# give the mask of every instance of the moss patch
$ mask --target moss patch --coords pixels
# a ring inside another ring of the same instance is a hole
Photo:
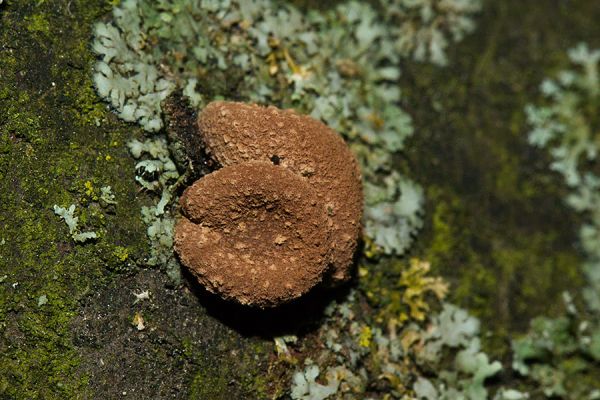
[[[130,276],[122,277],[88,296],[71,324],[76,344],[82,360],[77,370],[80,377],[90,376],[88,388],[92,398],[119,398],[124,392],[142,398],[216,399],[223,398],[266,398],[266,388],[263,381],[272,347],[269,342],[257,338],[243,337],[208,314],[201,301],[204,296],[187,290],[165,288],[165,274],[157,270],[144,270]],[[140,292],[147,294],[139,299]]]
[[[71,337],[69,325],[77,310],[82,297],[112,278],[111,270],[132,267],[133,263],[123,257],[124,252],[140,257],[145,247],[144,231],[139,220],[135,187],[129,173],[133,163],[124,148],[112,146],[116,142],[123,143],[132,133],[108,113],[95,96],[89,79],[92,57],[87,50],[91,24],[109,8],[101,2],[33,2],[10,2],[2,9],[0,26],[12,28],[0,30],[0,131],[0,259],[2,281],[0,285],[0,398],[49,399],[80,398],[85,391],[88,377],[74,375],[80,359]],[[69,235],[66,224],[51,210],[54,204],[65,206],[76,203],[80,226],[99,232],[101,237],[94,243],[77,246]],[[112,187],[119,203],[113,210],[102,206],[84,190],[87,181]]]
[[[559,5],[550,1],[529,2],[513,1],[500,2],[488,1],[479,21],[478,33],[454,49],[451,67],[445,70],[415,63],[405,67],[406,104],[414,118],[417,132],[407,147],[409,153],[400,163],[410,169],[415,180],[426,187],[428,203],[426,227],[414,253],[432,262],[432,266],[451,282],[450,300],[467,307],[483,319],[483,325],[498,333],[494,340],[501,344],[508,333],[525,330],[531,317],[542,314],[556,315],[563,310],[560,293],[566,289],[578,294],[583,283],[580,268],[581,258],[575,246],[577,229],[581,221],[562,204],[567,191],[559,176],[549,172],[547,155],[528,146],[524,106],[537,98],[539,83],[552,69],[566,63],[566,50],[583,38],[596,37],[600,32],[594,21],[599,17],[597,8],[585,2]]]

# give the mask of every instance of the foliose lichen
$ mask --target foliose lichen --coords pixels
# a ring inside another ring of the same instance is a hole
[[[193,106],[201,107],[214,99],[231,98],[292,108],[320,119],[344,136],[360,160],[368,189],[366,195],[374,212],[366,214],[366,232],[385,253],[403,253],[411,243],[412,236],[422,223],[419,214],[423,201],[422,192],[408,178],[397,175],[385,178],[393,173],[391,155],[403,149],[405,140],[413,131],[411,119],[400,106],[401,94],[397,83],[401,58],[413,55],[424,60],[427,47],[435,62],[441,63],[448,33],[456,40],[473,27],[469,15],[478,9],[479,1],[397,1],[381,14],[366,2],[346,1],[327,11],[311,10],[303,14],[297,8],[269,0],[245,1],[228,0],[223,2],[184,0],[163,1],[127,0],[113,10],[113,22],[96,24],[93,49],[101,57],[95,68],[94,79],[99,94],[107,100],[122,119],[138,123],[149,132],[159,131],[164,123],[161,116],[161,102],[174,90],[181,89]],[[384,218],[395,222],[397,231],[385,228]],[[391,8],[396,10],[393,17],[385,18]],[[418,24],[414,20],[414,13],[420,15]]]
[[[398,53],[418,61],[428,61],[441,66],[447,65],[446,49],[453,42],[458,42],[475,29],[475,23],[472,16],[481,10],[483,3],[479,0],[394,0],[389,3],[388,19],[395,28],[398,39],[395,45],[395,49]]]
[[[373,309],[365,317],[364,306],[359,300],[364,292],[380,285],[380,278],[375,274],[363,271],[360,289],[351,291],[345,299],[332,302],[326,310],[327,319],[318,331],[318,336],[324,347],[298,366],[292,380],[291,393],[293,399],[324,398],[335,393],[335,398],[345,399],[360,398],[429,399],[463,399],[476,400],[489,398],[489,390],[486,380],[498,374],[502,368],[500,362],[491,360],[481,347],[480,322],[465,310],[444,301],[446,284],[439,278],[428,276],[428,263],[414,259],[408,267],[400,263],[385,266],[399,273],[402,278],[388,291],[383,291],[368,302]],[[437,310],[424,314],[420,312],[394,315],[389,309],[391,303],[405,303],[411,311],[423,307],[424,301],[420,295],[397,299],[394,294],[403,291],[408,280],[412,287],[438,293],[433,298],[427,297],[427,306]],[[525,399],[527,395],[519,391],[502,387],[495,390],[494,400]],[[294,348],[298,344],[290,342],[285,346]]]
[[[181,281],[181,272],[179,263],[173,253],[173,242],[175,219],[167,206],[173,197],[174,187],[180,175],[171,157],[165,137],[154,138],[142,141],[134,140],[128,143],[130,154],[137,160],[135,180],[146,190],[156,194],[152,204],[142,206],[141,211],[142,220],[147,225],[147,234],[150,244],[150,255],[145,261],[147,265],[163,268],[174,285],[179,285]]]
[[[55,214],[64,220],[68,227],[71,237],[77,242],[85,242],[89,240],[97,238],[96,232],[91,231],[85,232],[81,232],[78,226],[78,220],[79,218],[74,215],[76,207],[73,203],[68,209],[55,205],[54,205],[53,209]]]

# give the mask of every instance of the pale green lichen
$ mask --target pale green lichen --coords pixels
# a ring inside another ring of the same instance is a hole
[[[342,134],[360,159],[366,184],[367,205],[373,209],[366,213],[367,232],[386,253],[403,253],[411,243],[413,234],[422,224],[419,212],[423,203],[423,194],[418,186],[393,170],[391,159],[393,154],[403,149],[405,140],[413,133],[411,119],[399,105],[401,96],[398,84],[401,58],[414,51],[401,52],[403,40],[432,49],[434,62],[439,62],[446,43],[439,40],[447,30],[456,41],[473,26],[467,16],[478,8],[478,0],[445,0],[429,2],[398,1],[392,6],[396,11],[393,18],[386,19],[390,11],[386,5],[381,15],[369,4],[348,0],[327,11],[309,11],[303,15],[296,7],[269,0],[242,1],[230,0],[220,2],[181,0],[155,2],[146,0],[127,0],[113,10],[113,22],[96,24],[93,49],[102,58],[96,65],[94,78],[99,94],[109,102],[122,119],[138,122],[147,131],[159,131],[163,125],[161,101],[179,87],[195,106],[201,106],[214,99],[231,98],[295,108],[322,120]],[[420,30],[421,25],[412,20],[414,11],[422,16],[421,21],[428,28],[409,39],[407,28],[394,29],[402,21]]]
[[[513,341],[513,369],[523,376],[527,376],[534,381],[545,396],[569,399],[600,399],[600,384],[596,379],[600,358],[600,345],[598,341],[600,334],[600,325],[585,318],[574,305],[569,295],[565,293],[564,297],[565,305],[568,311],[567,315],[554,318],[538,317],[533,320],[529,331],[526,335]]]
[[[414,232],[422,227],[423,222],[421,217],[424,197],[422,188],[413,182],[397,173],[393,172],[382,179],[382,184],[377,185],[365,182],[365,231],[384,252],[390,254],[396,253],[403,254],[412,243]]]
[[[104,186],[99,190],[101,190],[101,194],[100,199],[101,200],[107,205],[116,205],[117,201],[115,200],[115,196],[112,190],[111,186]]]
[[[324,400],[337,392],[340,383],[335,375],[335,372],[330,369],[327,374],[327,384],[325,385],[320,384],[315,381],[318,376],[320,371],[318,366],[309,362],[309,364],[304,371],[296,372],[293,377],[293,381],[290,395],[293,400]]]
[[[441,364],[445,349],[451,349],[455,353],[454,358],[453,369],[439,372],[436,379],[420,378],[413,387],[418,398],[425,398],[429,400],[442,399],[484,399],[488,397],[488,392],[484,385],[486,379],[493,376],[501,370],[502,366],[498,361],[490,362],[488,356],[482,351],[479,337],[479,321],[464,310],[450,304],[444,304],[442,312],[432,318],[432,325],[422,337],[424,345],[415,352],[418,363],[437,366]]]
[[[286,335],[282,336],[276,337],[274,339],[275,350],[277,354],[279,359],[282,359],[293,363],[293,358],[289,349],[287,345],[288,343],[292,344],[297,343],[298,339],[296,335]]]
[[[37,303],[38,307],[40,307],[48,303],[48,299],[46,294],[39,296],[38,299]]]
[[[155,202],[152,206],[143,206],[141,210],[142,219],[147,227],[147,236],[150,243],[150,256],[144,261],[149,265],[164,268],[172,283],[179,286],[181,279],[181,268],[173,252],[173,241],[175,220],[168,207],[173,196],[174,185],[179,177],[179,173],[172,159],[165,139],[161,138],[143,140],[134,140],[128,143],[129,151],[137,161],[135,179],[144,189],[156,193]]]
[[[541,86],[541,91],[546,101],[545,105],[539,106],[529,105],[526,110],[529,122],[533,128],[529,135],[529,142],[537,147],[548,148],[553,160],[550,167],[562,175],[571,192],[566,199],[567,204],[576,211],[585,215],[587,220],[580,229],[579,235],[587,260],[583,268],[588,280],[588,288],[584,291],[588,306],[600,315],[600,177],[589,167],[595,163],[600,149],[598,111],[600,107],[600,79],[599,74],[600,50],[590,50],[586,44],[581,44],[569,51],[569,57],[575,68],[559,72],[558,78],[545,80]]]
[[[526,109],[528,121],[533,128],[529,135],[529,140],[532,145],[539,147],[548,147],[553,158],[550,168],[562,174],[568,186],[575,188],[585,186],[586,173],[580,169],[581,163],[590,162],[596,159],[598,152],[595,112],[599,104],[600,86],[598,66],[600,59],[600,50],[591,51],[585,44],[581,44],[569,51],[569,57],[575,68],[561,71],[556,78],[544,80],[540,89],[548,104],[540,106],[530,105]]]
[[[493,399],[496,400],[526,400],[530,398],[529,394],[528,393],[524,393],[514,389],[509,389],[501,388],[495,395]]]
[[[292,380],[292,397],[300,399],[315,397],[320,398],[337,387],[334,398],[348,399],[355,398],[380,398],[373,388],[378,386],[389,399],[409,399],[448,400],[453,399],[480,400],[489,398],[489,391],[486,380],[498,374],[503,366],[497,361],[492,361],[481,348],[480,331],[480,322],[465,310],[448,303],[442,303],[441,311],[427,314],[422,320],[419,312],[415,318],[411,313],[402,323],[389,312],[386,319],[376,318],[374,322],[365,317],[357,303],[359,292],[351,291],[347,298],[340,302],[332,302],[326,310],[327,319],[317,333],[324,346],[313,358],[320,361],[306,360],[304,366],[296,371]],[[439,278],[431,277],[426,273],[413,273],[413,283],[415,287],[446,286]],[[523,399],[528,395],[514,389],[498,388],[493,399]],[[412,266],[428,264],[414,260]],[[445,289],[440,292],[439,301],[443,301]],[[439,305],[438,301],[432,300],[427,306]],[[380,296],[390,296],[391,291],[387,293],[382,291]],[[365,280],[374,279],[366,275]]]
[[[476,26],[472,16],[480,11],[482,6],[481,0],[394,0],[389,2],[388,17],[397,32],[394,33],[398,38],[394,49],[401,54],[411,57],[418,61],[430,61],[441,66],[448,64],[446,51],[450,43],[461,41],[465,35],[473,31]]]
[[[78,222],[79,218],[75,216],[76,205],[72,204],[68,209],[61,207],[55,204],[53,208],[55,214],[64,220],[69,229],[69,233],[74,240],[81,243],[85,242],[89,240],[97,238],[97,233],[92,231],[81,232],[78,227]]]

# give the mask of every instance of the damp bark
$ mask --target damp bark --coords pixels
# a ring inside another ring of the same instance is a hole
[[[138,189],[133,178],[134,161],[127,152],[125,142],[143,135],[136,127],[118,121],[97,97],[90,80],[93,57],[89,49],[92,23],[108,14],[112,1],[4,1],[0,11],[0,397],[22,399],[105,398],[154,394],[163,398],[266,398],[282,392],[289,384],[289,367],[275,363],[272,336],[292,331],[300,336],[304,348],[311,348],[312,332],[318,324],[321,298],[310,304],[316,315],[298,326],[287,324],[287,332],[267,324],[256,329],[261,320],[218,302],[194,287],[168,288],[162,271],[143,267],[148,245],[138,209],[149,201]],[[566,193],[558,176],[548,172],[546,155],[527,147],[524,105],[535,99],[540,80],[558,65],[566,65],[566,50],[582,39],[600,37],[599,10],[593,2],[488,1],[478,21],[478,31],[449,52],[451,68],[442,69],[417,63],[404,65],[402,84],[406,108],[413,117],[417,131],[397,165],[427,189],[427,224],[411,253],[430,260],[434,268],[451,281],[454,301],[476,313],[495,334],[495,353],[506,354],[506,335],[524,330],[533,315],[559,313],[561,305],[546,300],[559,298],[563,289],[576,291],[582,284],[578,266],[581,261],[575,246],[578,218],[560,205]],[[80,226],[100,233],[98,239],[80,245],[73,242],[64,223],[51,211],[54,204],[65,207],[76,203]],[[110,186],[118,204],[108,207],[99,200],[101,187]],[[137,301],[136,294],[149,290],[149,299]]]

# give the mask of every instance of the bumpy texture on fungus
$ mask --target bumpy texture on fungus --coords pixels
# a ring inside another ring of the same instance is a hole
[[[198,130],[209,156],[223,168],[197,181],[185,191],[180,201],[184,215],[175,228],[175,248],[181,260],[207,289],[244,304],[262,307],[273,307],[299,297],[323,280],[330,284],[344,283],[350,276],[353,256],[360,233],[363,199],[360,172],[357,161],[340,136],[321,122],[290,110],[223,101],[210,103],[198,116]]]
[[[326,211],[332,222],[332,241],[333,251],[331,261],[332,266],[331,277],[333,283],[343,282],[349,278],[352,261],[361,227],[363,200],[360,171],[357,161],[342,138],[334,131],[321,122],[308,116],[298,114],[292,110],[282,110],[272,106],[267,107],[251,104],[218,101],[209,104],[201,113],[198,119],[199,131],[211,156],[224,167],[253,160],[276,163],[305,179],[314,189],[320,202],[325,206]]]
[[[274,306],[298,297],[320,282],[323,274],[328,269],[331,247],[329,221],[316,192],[305,179],[280,166],[264,162],[250,162],[223,168],[197,181],[185,191],[180,201],[184,216],[177,224],[175,238],[175,248],[182,261],[209,291],[218,293],[224,298],[236,300],[241,303],[265,307]]]

